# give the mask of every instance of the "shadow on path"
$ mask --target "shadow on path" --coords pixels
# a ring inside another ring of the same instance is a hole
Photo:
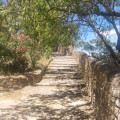
[[[83,92],[86,86],[85,87],[85,83],[82,79],[82,75],[79,72],[79,68],[77,63],[73,57],[71,56],[65,56],[57,54],[57,55],[54,54],[55,57],[49,66],[47,71],[45,75],[42,80],[38,83],[32,86],[28,86],[20,90],[16,91],[12,93],[7,93],[2,99],[0,95],[0,120],[91,120],[89,119],[94,120],[92,118],[93,110],[90,103],[89,104],[89,99],[87,95],[87,93]]]
[[[53,92],[53,94],[49,95],[32,94],[28,97],[20,102],[19,104],[10,106],[10,108],[0,108],[1,113],[0,116],[0,120],[84,120],[84,119],[88,120],[90,117],[92,113],[92,107],[91,107],[87,97],[83,96],[77,88],[66,88],[56,87],[52,90],[56,92]]]

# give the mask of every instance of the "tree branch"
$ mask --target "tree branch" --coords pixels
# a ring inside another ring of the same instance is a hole
[[[90,26],[97,34],[101,39],[104,44],[109,51],[116,64],[117,64],[117,57],[114,51],[110,45],[108,45],[104,38],[104,36],[100,33],[98,29],[96,28],[95,27],[89,19],[87,19],[88,22]]]
[[[118,37],[120,36],[120,34],[114,21],[110,20],[109,18],[105,16],[105,17],[113,26],[115,30]]]
[[[113,10],[105,3],[101,0],[98,0],[101,5],[103,5],[106,10],[110,12],[113,12]]]
[[[87,16],[91,14],[95,14],[99,16],[111,16],[120,17],[120,12],[113,11],[109,12],[99,12],[95,11],[92,13],[84,12],[72,10],[71,9],[70,13],[72,13],[76,14],[80,16]],[[67,12],[65,13],[69,12],[68,10],[54,7],[50,8],[58,11]]]

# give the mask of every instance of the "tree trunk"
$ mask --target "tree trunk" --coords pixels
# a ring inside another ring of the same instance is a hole
[[[97,34],[101,39],[105,46],[109,51],[116,64],[117,64],[117,62],[118,60],[116,55],[114,51],[111,46],[107,43],[104,37],[99,31],[96,27],[95,29],[95,27],[90,20],[87,20],[88,23],[91,27]]]

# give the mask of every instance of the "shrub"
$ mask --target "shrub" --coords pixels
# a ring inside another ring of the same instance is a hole
[[[17,72],[25,72],[25,70],[28,66],[28,60],[24,57],[20,57],[16,60],[18,61],[13,61],[13,63],[9,66],[11,67],[11,71],[14,72],[14,71]]]
[[[52,48],[48,46],[46,46],[45,49],[46,50],[45,53],[47,59],[49,59],[50,56],[52,52]]]
[[[28,50],[27,47],[27,37],[25,35],[21,34],[15,34],[17,35],[13,35],[10,40],[5,42],[1,42],[0,47],[0,55],[1,71],[13,72],[11,73],[16,72],[24,72],[25,70],[28,66],[28,60],[26,56],[27,50]]]
[[[34,67],[35,69],[35,66],[37,62],[40,58],[41,54],[42,54],[39,40],[37,41],[33,39],[29,38],[31,37],[26,36],[23,34],[15,34],[17,35],[13,35],[9,41],[5,41],[7,42],[3,45],[4,44],[0,44],[0,62],[2,63],[1,66],[3,69],[3,71],[6,71],[10,73],[19,72],[24,72],[28,66],[29,65],[31,65],[33,69]],[[47,46],[45,50],[47,51],[45,53],[47,57],[48,59],[51,53],[51,51],[50,47]]]

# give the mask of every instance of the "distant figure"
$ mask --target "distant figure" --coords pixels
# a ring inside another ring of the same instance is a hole
[[[64,47],[61,45],[59,45],[58,48],[58,52],[62,54],[64,53]]]
[[[70,48],[66,47],[64,50],[64,54],[66,55],[70,55]]]

